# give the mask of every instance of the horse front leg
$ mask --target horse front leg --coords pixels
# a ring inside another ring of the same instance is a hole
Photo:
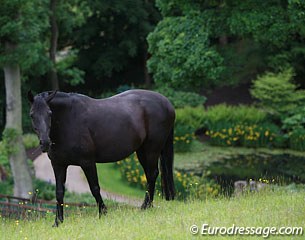
[[[84,172],[90,187],[91,192],[95,199],[97,203],[99,212],[99,216],[100,218],[102,214],[106,214],[107,213],[107,209],[102,199],[100,191],[100,187],[99,185],[97,172],[96,165],[94,162],[93,164],[82,166],[82,168]]]
[[[53,227],[58,227],[59,223],[63,223],[64,218],[63,215],[63,207],[64,201],[63,203],[65,191],[65,186],[67,171],[67,166],[63,166],[53,165],[54,175],[55,173],[56,187],[56,196],[57,204],[56,209],[57,207],[55,221]]]

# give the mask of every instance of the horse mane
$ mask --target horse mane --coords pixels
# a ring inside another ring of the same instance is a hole
[[[76,95],[76,93],[69,93],[57,91],[56,96],[55,94],[55,98],[67,98],[71,96],[72,95]],[[47,99],[48,96],[52,93],[54,92],[52,91],[47,91],[43,92],[37,95],[39,96],[43,97],[41,98]]]

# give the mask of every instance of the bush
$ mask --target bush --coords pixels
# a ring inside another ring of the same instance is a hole
[[[199,106],[195,108],[190,107],[186,107],[181,109],[177,109],[176,111],[175,132],[174,143],[176,152],[186,152],[190,150],[193,140],[197,139],[196,138],[195,135],[195,131],[200,128],[202,127],[203,118],[202,118],[204,110],[203,106]]]
[[[204,118],[203,122],[207,128],[215,128],[219,125],[226,123],[237,124],[257,124],[262,123],[268,121],[267,114],[263,111],[253,106],[240,105],[238,106],[231,106],[224,104],[221,104],[208,108],[203,117]]]
[[[23,137],[23,143],[26,149],[28,149],[35,148],[39,146],[39,140],[36,134],[24,134]]]
[[[265,109],[268,113],[274,116],[279,119],[282,119],[286,116],[293,110],[305,99],[305,95],[303,91],[296,90],[297,86],[292,82],[293,72],[290,68],[280,73],[267,73],[254,81],[251,91],[252,96],[259,100],[259,105]]]
[[[196,176],[192,174],[179,172],[180,171],[174,171],[174,179],[176,190],[177,198],[179,199],[194,198],[203,199],[209,196],[218,196],[220,187],[211,180],[206,179],[208,178]],[[125,160],[117,162],[117,164],[119,167],[122,178],[126,180],[131,185],[142,189],[146,189],[146,178],[143,169],[138,160],[135,153]],[[159,177],[156,183],[156,192],[161,194],[161,182]]]
[[[205,97],[193,92],[179,91],[172,88],[166,87],[162,87],[155,90],[168,98],[175,108],[183,108],[188,106],[190,107],[194,107],[201,106],[205,103],[206,99],[206,97]]]
[[[303,106],[298,108],[297,108],[290,113],[292,114],[284,119],[283,120],[283,124],[282,128],[286,133],[286,138],[289,139],[289,148],[296,150],[303,151],[305,151],[305,107]]]
[[[212,145],[225,146],[234,146],[257,147],[283,147],[285,143],[285,139],[281,132],[281,129],[270,121],[266,113],[252,106],[229,106],[222,104],[210,108],[205,112],[201,118],[206,135],[210,137],[210,142]]]
[[[291,112],[290,116],[289,116],[284,119],[283,120],[283,129],[287,131],[292,131],[293,129],[300,128],[305,126],[305,106],[300,106],[302,107],[296,108],[292,111]]]
[[[298,127],[296,128],[295,128],[288,134],[289,138],[289,148],[300,151],[305,151],[305,128],[303,127]]]
[[[229,124],[221,128],[217,128],[212,130],[207,130],[206,135],[210,137],[210,142],[212,145],[223,146],[235,146],[256,147],[254,148],[261,147],[281,147],[284,143],[284,139],[281,137],[280,130],[276,125],[271,124],[249,125],[233,125]]]

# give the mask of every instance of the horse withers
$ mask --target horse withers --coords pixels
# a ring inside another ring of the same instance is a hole
[[[94,99],[84,95],[73,93],[67,93],[54,91],[41,93],[35,96],[29,90],[28,97],[31,104],[30,114],[33,127],[39,138],[41,150],[48,153],[55,174],[56,186],[57,211],[54,225],[58,226],[59,222],[63,222],[63,201],[65,190],[66,173],[68,165],[76,165],[82,168],[86,176],[92,193],[98,205],[99,216],[107,210],[101,196],[96,167],[96,163],[106,163],[120,161],[136,151],[140,163],[144,170],[147,181],[147,189],[141,209],[145,209],[152,206],[156,179],[159,173],[158,161],[160,157],[160,165],[162,189],[163,194],[167,200],[173,200],[175,194],[173,176],[173,131],[175,116],[174,108],[167,98],[158,93],[145,90],[130,90],[109,98],[103,99]]]

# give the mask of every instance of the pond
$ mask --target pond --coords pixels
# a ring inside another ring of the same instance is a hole
[[[199,164],[193,169],[189,169],[186,171],[191,172],[197,175],[205,175],[209,178],[214,179],[222,188],[225,193],[230,195],[233,191],[234,182],[241,180],[249,181],[251,180],[260,181],[282,185],[293,183],[305,183],[305,156],[298,156],[291,154],[271,154],[263,152],[255,152],[257,153],[245,154],[235,154],[223,156],[209,162],[208,164],[204,163]]]

